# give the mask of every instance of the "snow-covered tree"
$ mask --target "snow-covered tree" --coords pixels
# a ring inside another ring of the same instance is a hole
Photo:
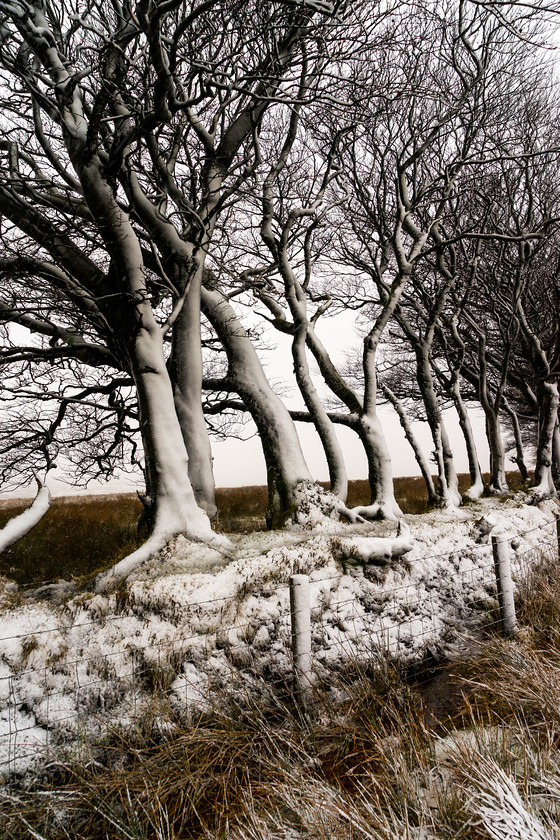
[[[154,521],[150,549],[178,531],[201,540],[214,540],[206,510],[213,512],[209,453],[200,405],[200,287],[205,259],[220,212],[254,173],[259,157],[258,135],[268,109],[289,108],[297,95],[303,66],[310,74],[312,88],[328,58],[324,39],[337,24],[329,3],[252,2],[142,2],[136,5],[72,0],[58,4],[43,0],[33,3],[1,2],[0,59],[4,77],[2,96],[4,138],[0,163],[0,210],[3,217],[2,292],[13,321],[22,322],[29,310],[27,296],[37,301],[37,318],[54,341],[77,352],[109,356],[131,377],[135,385],[149,494],[153,499]],[[174,383],[170,377],[163,345],[172,332]],[[18,275],[21,298],[11,292],[10,274]]]

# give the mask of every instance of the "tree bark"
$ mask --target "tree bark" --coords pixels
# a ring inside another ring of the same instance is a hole
[[[186,298],[173,326],[173,334],[170,370],[172,380],[175,407],[188,455],[189,477],[197,503],[207,514],[211,521],[217,516],[212,452],[201,400],[202,382],[201,329],[200,316],[201,272],[200,268],[194,276]]]
[[[556,495],[556,490],[552,476],[553,456],[553,437],[558,418],[559,395],[557,382],[544,381],[539,388],[541,393],[539,401],[540,410],[539,415],[539,428],[535,474],[535,487],[534,492],[537,496]]]
[[[251,340],[226,297],[219,292],[202,286],[201,295],[203,311],[219,337],[227,353],[229,364],[228,380],[233,390],[238,393],[257,426],[264,453],[267,470],[268,496],[267,525],[272,528],[281,527],[293,510],[295,502],[294,490],[300,480],[312,481],[301,447],[295,426],[288,411],[271,387]]]
[[[425,482],[428,495],[428,504],[433,506],[437,504],[438,498],[428,461],[415,435],[407,413],[402,403],[396,396],[391,389],[384,385],[381,385],[381,389],[384,395],[389,401],[393,407],[398,417],[405,436],[411,447],[414,453],[415,458]]]
[[[348,483],[344,458],[332,423],[318,395],[312,380],[306,355],[306,343],[307,319],[303,320],[298,319],[292,344],[292,353],[295,377],[306,406],[310,414],[324,449],[329,471],[331,492],[343,502],[347,501]]]
[[[491,492],[501,494],[507,492],[508,488],[505,467],[505,448],[504,448],[499,415],[490,405],[485,409],[486,419],[486,429],[490,452],[490,479],[488,488]]]
[[[367,383],[366,394],[368,401],[368,410],[363,409],[365,404],[348,385],[333,364],[325,348],[310,325],[307,331],[307,343],[329,388],[346,406],[357,419],[348,423],[358,434],[364,448],[368,464],[368,474],[370,489],[370,506],[356,508],[357,514],[369,518],[382,518],[395,519],[403,515],[395,499],[391,459],[383,428],[377,412],[377,387],[376,354],[378,343],[377,331],[381,334],[382,327],[374,326],[372,333],[364,340],[363,363],[364,375]],[[395,295],[395,305],[398,298],[398,291]]]
[[[0,531],[0,553],[21,539],[33,529],[41,520],[49,509],[51,501],[51,495],[48,487],[37,479],[38,487],[38,491],[36,496],[31,505],[22,513],[12,518],[8,522]]]
[[[462,501],[458,489],[458,481],[453,461],[453,455],[445,428],[433,382],[429,358],[429,348],[424,342],[419,342],[414,345],[414,350],[416,358],[418,383],[434,445],[434,456],[437,467],[440,488],[439,492],[441,503],[447,506],[456,506]]]
[[[382,426],[378,414],[377,352],[383,326],[378,320],[369,334],[364,340],[362,362],[364,373],[364,395],[363,410],[360,416],[359,434],[367,454],[371,499],[369,508],[358,509],[359,514],[367,518],[382,518],[395,519],[404,516],[395,499],[394,491],[391,459]]]
[[[465,442],[469,466],[470,486],[466,493],[466,497],[472,500],[480,498],[484,490],[484,483],[479,461],[475,439],[467,408],[461,395],[458,378],[454,378],[452,386],[452,394],[460,425]]]
[[[524,448],[520,426],[517,414],[513,408],[509,405],[508,401],[505,399],[503,400],[504,408],[511,421],[516,450],[515,462],[516,462],[520,473],[522,482],[526,482],[528,478],[528,469],[525,461]]]
[[[112,258],[111,275],[115,283],[115,294],[100,304],[107,319],[125,352],[137,390],[141,431],[153,504],[153,538],[149,542],[154,550],[175,534],[183,533],[190,539],[212,541],[214,537],[207,514],[197,505],[188,474],[188,456],[175,409],[172,387],[163,352],[163,333],[155,318],[146,286],[142,250],[126,213],[119,205],[110,186],[105,179],[100,161],[94,154],[85,165],[78,168],[86,199],[95,217]],[[135,563],[147,559],[144,553],[135,552],[120,569],[131,570]]]
[[[196,540],[211,540],[213,536],[208,516],[197,504],[188,475],[189,461],[174,403],[172,387],[163,355],[163,338],[159,327],[145,311],[142,325],[128,346],[132,372],[137,391],[143,444],[153,487],[154,501],[154,535],[166,539],[180,533]]]
[[[395,498],[392,470],[392,462],[382,425],[377,412],[368,415],[364,414],[360,417],[357,426],[357,431],[364,447],[368,464],[368,475],[370,490],[370,506],[354,508],[353,512],[367,519],[375,518],[393,520],[400,519],[404,515]]]
[[[552,445],[552,475],[554,484],[557,489],[560,485],[560,425],[557,419],[554,431]]]

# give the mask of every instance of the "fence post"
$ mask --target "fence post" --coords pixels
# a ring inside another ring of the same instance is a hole
[[[508,541],[504,535],[492,535],[492,545],[497,586],[502,629],[505,635],[510,636],[515,634],[517,629],[513,589]]]
[[[301,574],[295,574],[290,577],[290,597],[292,644],[296,681],[301,698],[305,703],[309,698],[312,680],[311,641],[311,618],[309,584],[309,576]]]
[[[556,526],[557,548],[557,556],[560,561],[560,512],[556,511],[555,514]]]

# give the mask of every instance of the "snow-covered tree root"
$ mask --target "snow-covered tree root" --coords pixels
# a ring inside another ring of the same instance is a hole
[[[404,515],[396,502],[392,498],[364,506],[349,507],[331,491],[326,490],[316,482],[305,480],[299,480],[292,492],[294,511],[285,526],[289,529],[295,527],[307,530],[336,521],[341,517],[353,524],[364,523],[375,520],[387,520],[395,522],[399,522]]]
[[[358,506],[345,511],[341,511],[342,515],[346,516],[352,522],[359,521],[386,520],[398,522],[402,518],[403,514],[399,506],[392,499],[385,502],[378,502],[365,506]]]
[[[312,530],[320,526],[324,530],[331,531],[337,528],[335,524],[341,515],[352,523],[363,523],[367,521],[354,509],[350,509],[333,493],[325,489],[319,484],[313,481],[305,480],[300,480],[295,485],[292,491],[293,512],[286,524],[287,530]]]
[[[126,577],[146,564],[149,560],[166,547],[176,534],[160,533],[156,531],[145,543],[133,552],[118,562],[107,571],[98,575],[95,582],[95,592],[100,593],[109,591],[119,585]],[[208,547],[228,556],[233,550],[233,546],[229,539],[223,535],[215,534],[209,539],[199,539],[191,535],[185,534],[192,542],[205,543]]]
[[[371,563],[384,565],[389,563],[392,558],[400,557],[412,550],[414,544],[409,527],[400,519],[396,537],[367,537],[357,536],[339,539],[334,547],[335,555],[343,564],[364,565]]]
[[[465,499],[469,501],[476,501],[481,498],[484,492],[484,483],[477,478],[474,484],[472,484],[464,494]]]
[[[49,488],[37,478],[38,490],[37,494],[31,506],[19,515],[11,519],[7,524],[0,532],[0,553],[22,538],[34,528],[48,511],[51,501],[51,496]]]

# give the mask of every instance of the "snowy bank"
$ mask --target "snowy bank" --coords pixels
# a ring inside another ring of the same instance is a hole
[[[291,679],[289,578],[292,573],[310,574],[314,668],[320,676],[347,658],[363,658],[380,645],[408,661],[422,656],[427,649],[439,655],[451,646],[459,634],[470,631],[496,601],[490,534],[503,534],[511,541],[513,574],[519,575],[537,547],[555,544],[554,501],[528,506],[519,499],[483,500],[453,513],[442,511],[406,518],[413,544],[406,555],[363,565],[339,561],[341,544],[351,536],[394,536],[394,526],[384,523],[318,528],[309,532],[272,532],[230,537],[236,548],[233,561],[214,549],[180,539],[130,577],[124,587],[112,594],[82,593],[58,604],[36,598],[21,598],[13,583],[0,584],[1,643],[0,672],[0,773],[21,772],[44,760],[49,749],[72,751],[85,740],[99,738],[112,727],[125,726],[149,710],[157,715],[162,704],[181,714],[203,706],[214,684],[228,685],[235,670],[250,683],[256,673],[271,682]]]

